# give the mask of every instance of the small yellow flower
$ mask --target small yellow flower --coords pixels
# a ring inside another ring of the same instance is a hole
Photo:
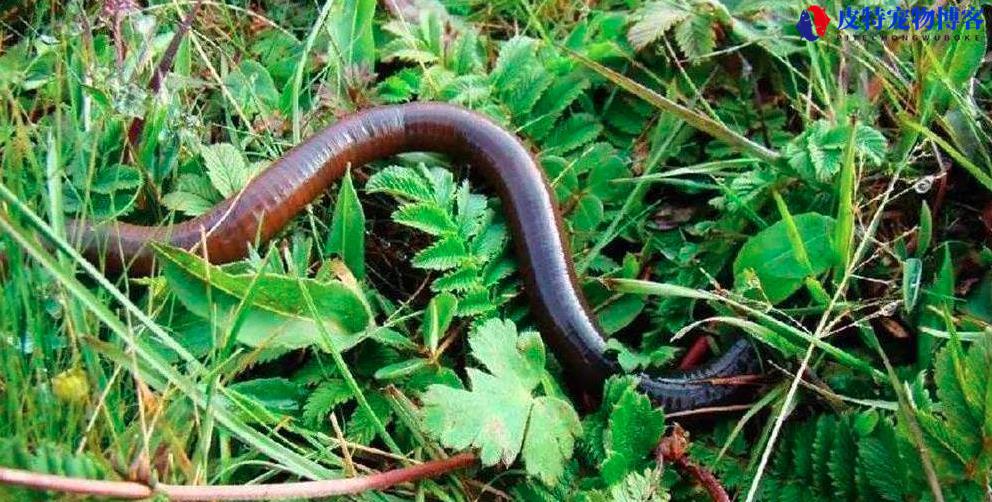
[[[65,371],[55,376],[52,380],[52,385],[53,391],[57,398],[64,402],[73,403],[81,403],[85,402],[89,395],[89,383],[82,368],[77,367]]]

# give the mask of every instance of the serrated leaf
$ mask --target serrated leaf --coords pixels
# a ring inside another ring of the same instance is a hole
[[[556,127],[549,135],[545,142],[545,149],[550,153],[561,154],[569,152],[595,140],[604,128],[591,114],[579,113],[569,117],[560,123]]]
[[[366,193],[385,193],[393,196],[418,202],[432,199],[432,190],[428,180],[416,170],[409,168],[397,166],[389,166],[371,176],[365,186]]]
[[[352,399],[353,395],[351,390],[347,383],[342,380],[330,380],[321,383],[309,396],[303,408],[303,419],[310,424],[320,424],[323,420],[335,407]]]
[[[555,397],[544,396],[535,399],[532,406],[523,447],[522,454],[528,474],[539,478],[549,485],[553,485],[564,472],[565,464],[572,456],[575,439],[583,432],[578,416],[568,403]]]
[[[247,163],[241,151],[233,145],[225,142],[208,146],[201,146],[199,150],[205,164],[207,175],[216,189],[220,192],[223,197],[230,197],[240,191],[256,173]]]
[[[627,35],[629,41],[635,49],[642,49],[664,35],[674,26],[689,17],[692,14],[679,4],[669,0],[656,0],[644,5],[636,14],[637,20],[630,29]]]
[[[473,357],[481,362],[491,373],[472,368],[467,369],[471,390],[457,389],[442,385],[431,385],[424,395],[424,423],[427,429],[447,447],[457,449],[480,448],[480,459],[484,465],[510,464],[522,453],[527,472],[551,484],[562,474],[565,462],[571,457],[575,437],[582,432],[577,415],[568,403],[549,396],[536,397],[531,394],[544,375],[544,348],[537,334],[518,335],[513,322],[490,319],[482,324],[469,335],[469,343]]]
[[[614,484],[644,464],[646,458],[658,443],[664,430],[664,412],[653,407],[649,399],[633,387],[627,387],[617,401],[609,416],[609,427],[604,439],[607,458],[601,469],[602,474],[607,483]]]
[[[429,247],[421,251],[413,258],[412,263],[415,267],[432,270],[447,270],[455,267],[468,257],[464,242],[459,238],[455,236],[450,236],[439,240]]]
[[[716,44],[716,40],[712,25],[713,21],[708,16],[702,15],[694,15],[679,24],[675,29],[675,39],[679,47],[688,60],[693,61],[712,52],[715,48]]]
[[[463,267],[454,270],[435,280],[432,284],[432,289],[439,292],[450,291],[464,291],[479,286],[478,270],[473,267]]]
[[[376,419],[370,415],[364,407],[357,407],[346,424],[345,428],[346,438],[360,444],[369,444],[375,439],[379,432],[379,427],[376,423]],[[393,417],[392,407],[387,399],[379,392],[366,392],[366,397],[371,410],[382,425],[388,425]]]
[[[419,230],[434,236],[438,236],[454,232],[456,227],[447,211],[432,202],[424,202],[412,204],[405,204],[392,214],[392,219],[396,222]]]
[[[106,194],[111,194],[116,191],[133,189],[141,186],[142,180],[140,172],[135,167],[120,164],[116,164],[98,170],[89,187],[94,192]]]

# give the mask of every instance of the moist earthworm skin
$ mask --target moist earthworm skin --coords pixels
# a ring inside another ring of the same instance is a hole
[[[352,167],[407,151],[428,151],[441,153],[469,164],[496,188],[503,203],[529,299],[544,339],[565,369],[570,384],[577,393],[599,396],[605,379],[619,370],[617,364],[605,355],[605,341],[578,285],[559,212],[546,178],[529,150],[516,136],[481,115],[461,107],[439,103],[413,103],[368,109],[344,118],[296,146],[248,183],[243,190],[199,217],[175,225],[141,226],[117,222],[98,226],[79,219],[69,222],[67,235],[74,237],[90,260],[103,263],[110,270],[125,270],[134,275],[149,274],[153,268],[153,252],[147,243],[160,242],[203,253],[212,263],[224,263],[244,258],[251,244],[266,242],[277,234],[289,221]],[[751,345],[741,338],[721,357],[698,370],[661,377],[640,375],[641,388],[670,412],[728,402],[740,395],[735,386],[707,384],[709,378],[754,372],[757,360]]]

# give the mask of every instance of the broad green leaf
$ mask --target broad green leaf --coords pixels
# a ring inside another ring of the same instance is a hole
[[[599,310],[597,317],[601,328],[608,334],[612,334],[627,326],[636,319],[639,314],[643,311],[646,305],[643,297],[638,295],[622,295],[614,301],[612,301]]]
[[[480,449],[480,458],[484,465],[511,464],[516,458],[522,447],[528,416],[533,400],[529,390],[520,386],[508,384],[497,377],[469,367],[467,372],[472,390],[468,391],[440,385],[431,385],[423,398],[425,409],[424,423],[447,447],[458,450],[474,447]]]
[[[536,397],[532,393],[546,375],[544,349],[538,334],[517,335],[516,326],[510,321],[489,319],[470,334],[469,343],[473,357],[481,362],[491,373],[472,368],[467,369],[471,390],[458,389],[443,385],[431,385],[423,397],[425,427],[447,447],[455,449],[478,448],[483,465],[511,464],[522,451],[527,472],[552,485],[563,473],[565,462],[571,457],[575,438],[582,430],[576,413],[567,403],[551,396]]]
[[[280,95],[271,76],[266,68],[257,62],[246,58],[239,64],[238,68],[228,74],[224,80],[224,85],[240,106],[246,113],[267,115],[278,108]]]
[[[487,321],[470,335],[469,342],[473,357],[486,366],[491,373],[501,378],[514,381],[521,387],[532,388],[538,384],[544,371],[545,357],[544,347],[538,334],[531,332],[518,335],[515,324],[511,321],[502,321],[495,318]]]
[[[328,26],[328,31],[331,36],[331,45],[329,43],[330,61],[338,67],[339,75],[343,75],[344,71],[353,67],[358,67],[371,69],[375,58],[375,41],[373,35],[373,19],[377,3],[373,0],[344,0],[336,2],[331,11]]]
[[[325,246],[325,253],[334,254],[342,258],[354,276],[360,280],[365,277],[365,216],[351,177],[349,171],[343,179],[333,213],[331,230]]]
[[[190,174],[182,174],[178,179],[176,185],[176,191],[166,194],[163,198],[163,204],[171,210],[183,213],[189,216],[198,216],[206,213],[222,200],[221,196],[213,186],[211,180],[205,176]]]
[[[257,167],[248,165],[241,150],[228,143],[221,143],[212,145],[200,147],[200,153],[203,158],[207,174],[215,188],[220,192],[223,197],[230,197],[245,187],[250,180],[257,172]]]
[[[780,221],[748,239],[740,251],[734,263],[735,281],[739,289],[744,289],[747,271],[753,271],[760,282],[763,292],[771,303],[777,303],[787,298],[800,288],[805,278],[810,275],[818,275],[828,270],[833,264],[836,256],[832,244],[834,222],[832,218],[816,213],[805,213],[794,217],[795,226],[808,256],[811,268],[807,269],[797,258],[789,238],[786,222]]]
[[[604,212],[603,203],[599,198],[592,194],[585,194],[580,198],[570,219],[575,230],[581,232],[592,231],[602,222]]]
[[[543,396],[534,400],[527,427],[527,431],[523,446],[522,455],[528,474],[538,477],[547,484],[553,485],[563,473],[566,462],[571,458],[576,437],[581,435],[582,429],[578,416],[568,403],[555,397]]]
[[[322,282],[264,273],[257,276],[230,274],[219,267],[208,264],[200,258],[178,249],[155,245],[156,252],[164,265],[163,274],[178,299],[193,313],[227,328],[237,327],[236,337],[239,342],[255,347],[277,347],[293,349],[315,346],[325,347],[324,341],[306,306],[300,286],[300,280],[315,301],[320,321],[331,335],[331,342],[337,350],[344,351],[361,341],[371,319],[366,305],[356,292],[338,281]]]

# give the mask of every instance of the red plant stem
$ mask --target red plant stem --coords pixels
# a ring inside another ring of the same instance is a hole
[[[694,478],[707,492],[714,502],[730,502],[731,499],[714,474],[707,469],[687,460],[687,456],[675,462],[676,466]]]
[[[696,339],[679,364],[679,369],[684,370],[689,370],[700,364],[707,353],[709,349],[709,344],[707,336],[701,336]]]
[[[379,490],[400,484],[438,476],[476,464],[477,458],[473,453],[463,453],[448,458],[361,477],[264,485],[228,485],[202,486],[157,484],[153,488],[136,482],[91,480],[36,473],[14,469],[0,468],[0,485],[18,486],[31,489],[126,499],[143,499],[159,493],[174,501],[243,500],[308,499],[359,493],[370,490]]]
[[[151,497],[153,493],[152,489],[145,485],[134,482],[104,481],[65,477],[56,475],[42,474],[21,470],[5,468],[0,468],[0,485],[16,486],[43,491],[55,491],[67,493],[123,499],[142,499]]]
[[[149,83],[150,96],[155,97],[161,89],[161,85],[165,77],[171,70],[180,45],[185,35],[189,30],[204,0],[197,0],[188,13],[182,20],[177,30],[171,39],[159,63],[156,67]],[[145,122],[143,118],[134,118],[129,126],[128,131],[128,137],[129,143],[133,149],[137,150],[138,144]]]
[[[657,464],[662,465],[666,462],[672,463],[679,469],[693,478],[705,489],[714,502],[730,502],[730,497],[717,478],[707,469],[691,461],[687,453],[689,445],[688,433],[676,423],[671,434],[662,438],[656,449]]]

